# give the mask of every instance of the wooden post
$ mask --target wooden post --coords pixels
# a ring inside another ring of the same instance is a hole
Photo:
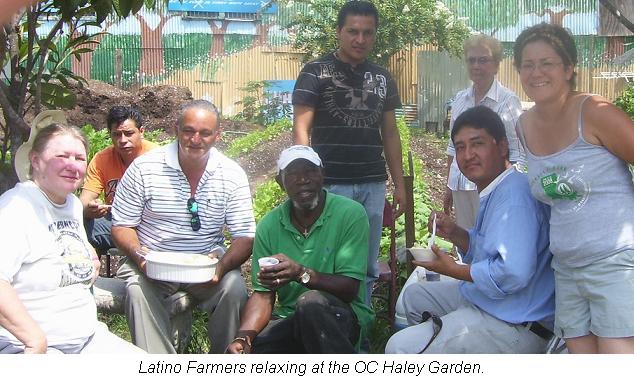
[[[590,40],[590,62],[588,66],[588,79],[589,83],[588,90],[590,94],[594,93],[594,84],[593,82],[594,70],[596,67],[596,62],[594,57],[595,51],[595,40],[594,36],[589,36]]]
[[[408,167],[409,171],[407,176],[404,176],[404,182],[406,199],[405,212],[405,237],[406,247],[410,248],[414,246],[415,238],[414,202],[413,187],[414,173],[412,155],[411,150],[408,154]],[[407,252],[407,273],[409,274],[413,271],[412,260],[412,256]]]

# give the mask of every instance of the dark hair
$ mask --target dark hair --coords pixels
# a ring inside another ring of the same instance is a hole
[[[503,140],[507,140],[506,132],[504,124],[499,115],[489,108],[484,106],[478,106],[468,109],[459,115],[455,121],[451,133],[452,143],[456,135],[462,128],[469,127],[477,129],[483,129],[499,143]],[[509,153],[507,152],[506,156],[508,160]]]
[[[64,135],[68,135],[80,141],[88,154],[89,150],[89,144],[84,134],[77,127],[65,125],[60,123],[52,123],[38,130],[34,137],[29,153],[29,160],[32,153],[40,154],[44,151],[47,145],[55,136]],[[29,168],[29,176],[32,176],[33,169],[31,165]]]
[[[562,60],[565,67],[573,67],[577,65],[577,50],[574,40],[569,32],[564,28],[558,25],[544,23],[540,23],[524,30],[520,33],[515,42],[514,49],[514,64],[517,70],[520,71],[522,60],[522,51],[527,44],[538,41],[541,41],[551,46]],[[573,70],[573,74],[569,82],[572,90],[576,85],[576,77],[577,73]]]
[[[208,111],[216,115],[217,119],[217,126],[214,127],[214,129],[218,129],[220,126],[220,115],[218,110],[216,106],[212,103],[206,100],[199,99],[190,102],[184,105],[181,109],[177,119],[177,127],[181,128],[183,123],[184,115],[188,110],[193,109],[200,109]]]
[[[115,127],[127,120],[130,119],[134,121],[137,128],[140,129],[143,123],[141,113],[136,109],[132,107],[126,106],[113,106],[109,111],[106,119],[108,131],[111,131],[113,127]]]
[[[379,24],[379,17],[377,9],[374,4],[368,1],[364,1],[352,0],[353,1],[348,1],[343,5],[339,11],[338,16],[338,29],[340,29],[344,26],[347,16],[352,15],[372,16],[375,20],[375,26],[378,30]]]

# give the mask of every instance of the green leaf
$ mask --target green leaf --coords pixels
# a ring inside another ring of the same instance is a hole
[[[96,22],[100,24],[113,12],[113,7],[112,0],[100,0],[92,2],[93,7],[96,17]]]
[[[128,16],[131,12],[131,10],[135,7],[135,3],[139,1],[140,0],[120,0],[118,1],[119,5],[119,16],[124,17]]]
[[[40,85],[42,93],[42,102],[48,106],[55,108],[63,108],[67,109],[72,108],[76,105],[76,97],[72,91],[65,87],[54,83],[41,83]]]

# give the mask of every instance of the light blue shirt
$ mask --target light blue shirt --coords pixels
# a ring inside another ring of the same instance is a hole
[[[459,289],[465,298],[484,311],[501,320],[516,324],[534,321],[539,321],[549,324],[554,320],[554,275],[550,266],[552,255],[549,250],[549,210],[547,206],[539,202],[532,197],[526,175],[511,168],[498,176],[491,185],[481,192],[480,207],[475,226],[469,232],[469,250],[462,260],[471,266],[470,272],[473,282],[462,282]]]

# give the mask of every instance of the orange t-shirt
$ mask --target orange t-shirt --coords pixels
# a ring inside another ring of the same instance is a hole
[[[105,195],[105,204],[112,204],[116,190],[117,185],[127,168],[120,157],[112,145],[96,153],[88,166],[84,184],[82,188],[99,194],[103,191]],[[157,147],[157,144],[143,139],[142,144],[141,155]]]

